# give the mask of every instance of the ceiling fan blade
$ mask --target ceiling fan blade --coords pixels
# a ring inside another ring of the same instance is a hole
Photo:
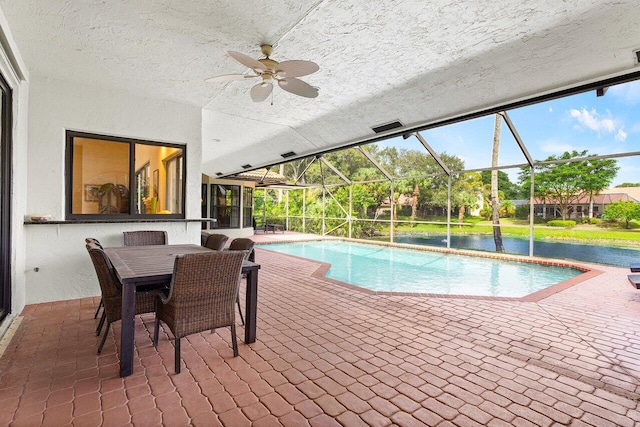
[[[284,90],[297,95],[309,98],[314,98],[318,96],[318,90],[307,83],[299,79],[290,77],[290,78],[282,79],[278,81],[280,87]]]
[[[257,84],[252,87],[250,93],[251,97],[254,102],[261,102],[265,100],[271,93],[273,89],[273,85],[270,83],[265,84],[262,82]]]
[[[257,60],[239,52],[233,51],[228,51],[229,55],[236,60],[247,67],[257,72],[265,71],[267,70],[266,66]]]
[[[258,77],[257,75],[234,74],[229,74],[225,75],[221,75],[212,77],[205,80],[205,82],[223,82],[239,80]]]
[[[319,70],[319,66],[315,63],[310,61],[296,60],[291,60],[278,63],[276,67],[276,73],[283,77],[299,77],[308,75],[314,73]]]

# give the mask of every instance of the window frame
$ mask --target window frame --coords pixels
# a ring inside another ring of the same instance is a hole
[[[210,206],[210,218],[216,219],[215,228],[226,229],[242,229],[242,221],[241,210],[242,204],[241,200],[242,194],[242,185],[238,184],[230,184],[210,183],[210,197],[212,202]],[[231,204],[219,205],[216,197],[218,193],[217,187],[224,187],[228,191],[235,191],[229,187],[237,188],[237,197],[238,205],[233,205],[233,196],[231,199]],[[218,215],[215,215],[222,209],[224,209],[230,213],[229,218],[229,225],[222,225]],[[234,224],[234,218],[237,223],[238,224]]]
[[[0,72],[0,160],[1,164],[0,177],[0,197],[2,208],[0,212],[0,274],[2,298],[0,302],[0,322],[12,313],[12,256],[13,251],[12,242],[13,231],[12,220],[14,214],[12,209],[13,179],[13,121],[13,90],[4,77]]]
[[[187,149],[186,145],[105,135],[70,130],[66,130],[65,138],[66,142],[65,155],[65,219],[70,220],[129,220],[133,222],[141,220],[185,219],[187,170]],[[129,144],[129,213],[111,214],[98,214],[73,213],[72,209],[73,195],[73,143],[75,138],[83,138]],[[182,178],[182,206],[181,213],[161,214],[139,214],[135,212],[135,204],[136,200],[134,191],[136,187],[135,152],[136,144],[173,148],[182,150],[183,173]]]
[[[185,162],[184,157],[184,149],[182,153],[175,153],[169,156],[164,159],[162,159],[162,163],[165,168],[165,208],[168,208],[169,200],[169,188],[176,192],[181,193],[183,201],[183,205],[181,208],[181,212],[184,213],[185,184],[186,174]],[[176,171],[180,165],[180,167],[183,173],[182,176],[181,185],[172,186],[170,182],[169,170],[169,166],[175,162]]]
[[[140,177],[142,177],[146,180],[150,179],[149,175],[150,167],[150,162],[146,162],[143,166],[136,170],[134,180],[134,187],[137,193],[140,188]],[[143,197],[138,193],[134,202],[134,213],[139,214],[138,212],[140,211],[143,204]]]
[[[253,227],[253,198],[254,188],[249,186],[243,186],[242,191],[242,198],[241,202],[242,210],[242,221],[241,228]]]

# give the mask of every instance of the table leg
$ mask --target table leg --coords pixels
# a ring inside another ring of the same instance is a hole
[[[252,343],[256,341],[257,306],[258,280],[258,271],[257,270],[251,270],[247,272],[247,280],[245,314],[245,343]]]
[[[120,359],[120,376],[125,377],[131,375],[133,371],[134,334],[135,330],[135,290],[136,286],[133,284],[123,284],[122,291],[122,309],[121,332]]]

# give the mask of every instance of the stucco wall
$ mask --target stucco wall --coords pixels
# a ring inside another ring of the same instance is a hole
[[[114,89],[93,87],[34,75],[30,82],[27,163],[28,188],[25,214],[38,213],[51,214],[55,220],[64,220],[65,186],[65,130],[71,130],[172,143],[186,144],[187,179],[186,188],[186,218],[200,218],[201,110],[197,107],[160,100],[140,97]],[[141,229],[162,229],[168,232],[170,243],[200,243],[200,222],[188,223],[159,223],[31,225],[24,225],[26,239],[24,272],[26,304],[99,295],[99,287],[84,245],[84,237],[96,237],[106,246],[122,246],[122,231]]]
[[[24,273],[26,261],[26,242],[25,227],[23,223],[23,216],[26,210],[28,189],[27,182],[27,171],[25,167],[27,155],[28,105],[29,83],[23,80],[13,89],[13,167],[12,172],[13,176],[12,183],[12,249],[11,260],[12,270],[11,274],[12,278],[12,314],[19,314],[26,303],[26,282]]]
[[[11,252],[10,256],[11,280],[11,314],[0,323],[0,337],[4,333],[15,316],[21,312],[26,302],[25,275],[25,248],[26,242],[22,217],[26,207],[27,193],[27,174],[26,170],[27,146],[28,116],[29,73],[24,63],[10,30],[8,23],[2,10],[0,11],[0,70],[12,91],[12,156],[11,235]]]

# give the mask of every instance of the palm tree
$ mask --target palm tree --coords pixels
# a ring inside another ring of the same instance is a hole
[[[502,237],[499,219],[499,205],[498,182],[498,169],[497,171],[500,140],[501,115],[496,113],[495,118],[494,133],[492,155],[491,188],[492,219],[494,240],[496,248],[496,252],[505,252]]]

